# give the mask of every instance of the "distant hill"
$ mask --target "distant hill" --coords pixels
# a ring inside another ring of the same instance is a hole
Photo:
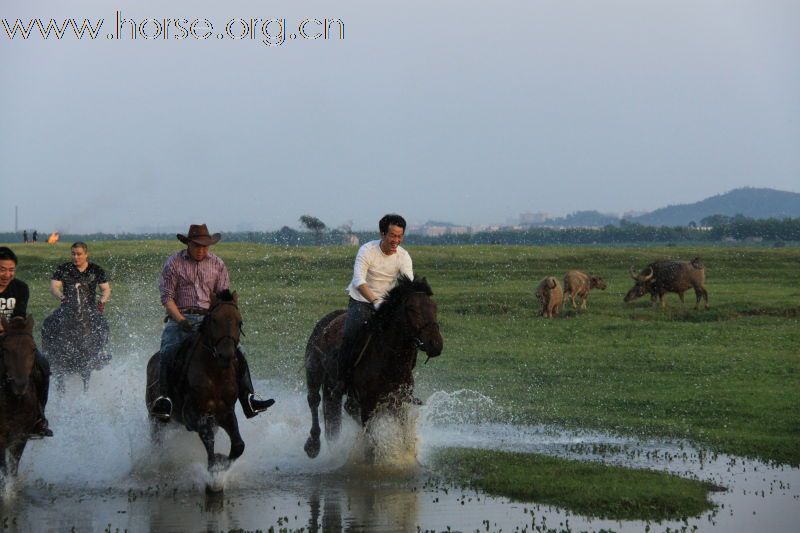
[[[732,190],[726,193],[714,196],[691,204],[671,205],[640,216],[627,219],[631,222],[652,226],[685,226],[693,221],[698,224],[704,218],[716,214],[730,216],[740,214],[753,219],[776,218],[795,218],[800,217],[800,194],[796,193],[765,188],[752,188],[746,187]]]

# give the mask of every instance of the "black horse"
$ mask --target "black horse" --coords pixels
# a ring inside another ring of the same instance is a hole
[[[7,321],[4,315],[0,314],[0,319],[5,333],[0,338],[0,415],[0,475],[14,477],[17,473],[19,461],[26,446],[32,428],[41,415],[35,381],[32,377],[36,348],[32,333],[34,321],[30,315],[25,319],[17,318]]]
[[[416,363],[418,348],[432,358],[441,354],[443,343],[437,320],[437,307],[430,287],[424,278],[411,280],[401,275],[396,286],[390,291],[381,307],[363,329],[360,340],[355,343],[359,352],[353,376],[352,398],[347,399],[352,406],[348,411],[352,414],[359,414],[361,423],[365,425],[379,404],[386,403],[390,410],[396,411],[402,403],[412,402],[414,381],[412,371]],[[342,309],[328,314],[317,323],[308,341],[305,354],[305,363],[308,393],[307,397],[312,416],[312,428],[304,449],[309,457],[316,457],[320,450],[320,432],[318,408],[322,399],[326,438],[331,441],[337,437],[340,428],[343,393],[337,391],[337,356],[342,337],[346,313]]]
[[[236,353],[241,334],[242,318],[237,305],[238,299],[237,293],[226,290],[212,296],[210,309],[200,326],[199,333],[186,339],[179,352],[170,379],[174,405],[171,420],[184,425],[187,429],[198,433],[206,449],[209,470],[226,468],[244,452],[245,445],[239,430],[235,407],[239,395]],[[148,410],[158,396],[159,362],[159,353],[155,353],[147,364],[147,386],[145,399]],[[224,428],[230,439],[231,446],[228,458],[214,452],[216,427]],[[168,423],[151,416],[151,426],[153,439],[158,441],[161,429]]]
[[[58,390],[63,393],[65,388],[64,381],[67,374],[78,374],[82,377],[84,393],[87,390],[91,372],[101,369],[108,364],[111,358],[105,351],[109,335],[109,328],[106,319],[97,309],[86,288],[77,283],[75,290],[75,297],[65,299],[61,306],[45,319],[42,328],[42,346],[44,354],[51,364],[52,374],[56,377]]]

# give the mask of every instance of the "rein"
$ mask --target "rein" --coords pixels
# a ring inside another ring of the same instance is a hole
[[[420,338],[422,333],[432,327],[439,327],[438,321],[430,321],[421,326],[414,334],[410,336],[414,344],[416,349],[421,349],[425,343]],[[373,333],[370,333],[367,338],[364,345],[354,363],[354,367],[358,365],[362,359],[373,337]],[[423,294],[428,295],[428,293],[424,291],[414,291],[405,296],[405,297],[401,303],[404,305],[411,294]],[[428,356],[425,362],[425,365],[432,358]],[[378,331],[385,329],[379,325]],[[400,306],[398,303],[398,309]],[[397,310],[396,308],[393,312]]]

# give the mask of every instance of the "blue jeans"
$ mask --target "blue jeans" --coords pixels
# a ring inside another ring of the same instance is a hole
[[[375,310],[372,304],[355,300],[351,297],[348,304],[347,315],[344,327],[342,343],[340,347],[338,360],[339,364],[339,379],[349,377],[358,355],[356,351],[363,348],[363,344],[355,345],[359,339],[363,330],[364,326],[375,313]]]
[[[172,365],[174,357],[182,343],[192,333],[183,331],[178,324],[171,318],[169,318],[162,332],[161,345],[160,350],[162,363]],[[200,324],[203,320],[205,315],[193,314],[184,314],[185,317],[196,331]]]
[[[173,363],[176,355],[182,343],[192,332],[184,332],[173,319],[169,318],[162,334],[160,353],[159,378],[159,396],[170,397],[169,385],[169,368]],[[249,396],[255,393],[248,365],[241,343],[237,347],[237,359],[239,363],[237,367],[237,382],[239,389],[239,400],[246,416],[251,419],[256,413],[250,408]],[[197,330],[206,315],[192,314],[185,313],[184,317],[192,324],[193,332]]]

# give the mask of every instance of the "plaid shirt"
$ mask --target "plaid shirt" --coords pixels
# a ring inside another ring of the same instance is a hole
[[[179,308],[186,308],[193,307],[205,309],[210,308],[210,296],[212,292],[216,293],[229,288],[230,283],[228,271],[222,259],[210,252],[201,262],[194,261],[188,254],[188,250],[183,250],[169,257],[165,264],[161,274],[159,286],[161,295],[161,301],[164,306],[169,300],[173,300]]]

